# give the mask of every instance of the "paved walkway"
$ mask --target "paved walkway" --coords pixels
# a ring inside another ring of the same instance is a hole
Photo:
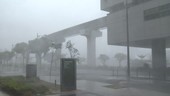
[[[5,93],[0,91],[0,96],[10,96],[6,94]]]
[[[89,92],[77,90],[77,91],[68,92],[64,92],[59,94],[51,95],[47,95],[50,96],[101,96],[101,95]]]
[[[166,93],[159,92],[152,90],[137,88],[128,86],[126,87],[116,89],[105,87],[111,84],[97,82],[93,81],[80,80],[79,82],[78,80],[78,89],[83,90],[89,92],[91,92],[99,94],[102,96],[170,96],[170,94]],[[122,85],[127,82],[122,82],[121,81]]]
[[[130,86],[123,87],[112,89],[114,88],[105,87],[111,85],[111,83],[103,83],[95,81],[83,80],[77,80],[77,89],[78,89],[77,91],[62,93],[63,94],[49,95],[50,96],[170,96],[170,93],[162,92],[154,90],[150,90],[153,89],[155,88],[152,88],[148,89],[142,88],[135,87],[130,85]],[[122,82],[118,82],[122,85],[127,84],[127,82],[125,81],[120,81]],[[49,79],[45,78],[43,80],[49,81]],[[134,85],[137,86],[141,87],[139,86],[143,84],[142,83],[138,85]],[[135,84],[141,83],[139,82],[135,82]],[[53,81],[53,78],[51,78],[51,81]],[[143,83],[147,84],[147,82],[145,82]],[[60,83],[58,82],[57,82],[58,84]],[[149,81],[148,84],[150,83]],[[142,82],[144,81],[140,81]]]

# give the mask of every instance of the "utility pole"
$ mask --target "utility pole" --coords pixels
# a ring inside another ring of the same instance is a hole
[[[128,0],[125,0],[125,4],[126,16],[126,26],[127,40],[127,79],[130,80],[130,55],[129,42],[129,25],[128,22],[129,24],[128,16],[129,18],[128,13],[128,6],[129,8],[128,4]]]

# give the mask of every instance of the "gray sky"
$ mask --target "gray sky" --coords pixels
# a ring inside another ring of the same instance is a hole
[[[10,49],[12,45],[22,41],[26,42],[29,40],[36,38],[36,34],[43,35],[52,33],[62,29],[66,28],[85,22],[101,17],[105,16],[106,12],[101,11],[100,8],[100,0],[0,0],[0,41],[1,47],[0,45],[0,50]]]
[[[28,40],[32,40],[32,39],[36,38],[37,34],[42,35],[47,35],[51,33],[56,32],[63,29],[89,21],[105,16],[106,16],[107,12],[101,11],[100,8],[100,0],[0,0],[0,42],[1,46],[0,47],[0,51],[8,50],[12,48],[12,43],[14,45],[19,42],[28,42]],[[96,39],[97,57],[101,54],[106,54],[113,58],[115,53],[121,52],[125,52],[126,54],[126,48],[107,45],[107,30],[102,30],[103,34],[103,36]],[[77,36],[73,37],[67,38],[67,40],[72,40],[73,43],[75,43],[75,47],[80,51],[81,56],[86,57],[86,52],[87,45],[86,38],[82,36]],[[134,49],[132,53],[133,57],[137,56],[136,55],[135,50],[138,51],[138,49]]]

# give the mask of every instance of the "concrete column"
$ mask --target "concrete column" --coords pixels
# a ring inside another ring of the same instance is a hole
[[[58,48],[56,48],[55,53],[54,59],[55,57],[54,61],[57,67],[57,64],[59,67],[60,63],[61,56],[61,52],[62,42],[61,44],[57,44]]]
[[[60,70],[58,70],[60,68],[60,59],[61,59],[61,47],[60,48],[58,48],[55,50],[54,57],[53,57],[53,65],[52,65],[53,67],[50,69],[55,70],[55,77],[57,77],[57,74],[59,74]],[[61,44],[58,44],[58,46],[62,46],[62,43]],[[54,66],[53,66],[54,65]]]
[[[84,37],[85,35],[87,39],[87,64],[91,65],[92,66],[96,66],[96,37],[98,37],[102,35],[103,34],[99,31],[95,30],[96,31],[85,31],[87,32],[83,33]]]
[[[152,60],[153,72],[154,80],[166,80],[166,43],[165,39],[155,39],[157,40],[153,40],[152,43]]]
[[[96,63],[96,37],[88,36],[86,36],[87,40],[87,63],[90,65],[94,65],[95,67]]]

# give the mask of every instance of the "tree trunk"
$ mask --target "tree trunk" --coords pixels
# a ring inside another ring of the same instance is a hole
[[[36,62],[38,70],[37,73],[39,76],[41,72],[41,54],[37,53],[36,54]]]
[[[52,54],[52,55],[50,67],[50,75],[49,73],[50,77],[50,82],[51,80],[52,68],[53,61],[54,55],[53,51]]]
[[[72,58],[73,57],[72,54],[71,49],[69,49],[70,57]]]
[[[30,53],[28,51],[26,54],[26,64],[30,63],[29,62],[30,57]]]
[[[15,70],[19,69],[17,67],[17,58],[18,58],[16,53],[15,58]]]
[[[25,58],[24,54],[22,54],[23,60],[23,73],[27,73],[25,71],[26,68],[25,67]]]
[[[103,66],[106,67],[106,62],[107,61],[103,60]]]
[[[25,63],[25,56],[23,54],[22,58],[23,56],[23,66]]]
[[[36,53],[36,63],[37,65],[41,64],[41,54]]]
[[[119,66],[117,68],[117,77],[118,75],[118,71],[120,71],[121,61],[119,61]]]
[[[112,73],[114,77],[115,73],[115,67],[113,62],[113,73]]]

